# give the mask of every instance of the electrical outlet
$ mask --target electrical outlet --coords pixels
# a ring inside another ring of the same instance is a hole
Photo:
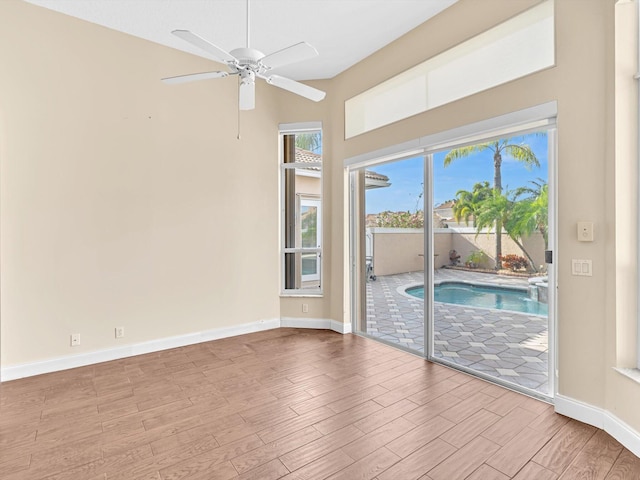
[[[115,327],[115,339],[122,338],[125,336],[124,330],[124,327],[120,326],[122,327]]]
[[[309,309],[309,308],[308,304],[304,303],[302,305],[302,312],[304,313],[308,313]]]
[[[71,334],[70,339],[70,344],[72,347],[77,346],[79,346],[81,342],[80,339],[80,334],[78,333],[74,334]]]

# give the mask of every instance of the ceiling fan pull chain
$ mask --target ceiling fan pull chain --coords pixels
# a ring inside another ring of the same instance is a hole
[[[241,140],[241,121],[240,123],[241,117],[241,111],[238,107],[237,112],[237,140]],[[238,97],[239,99],[240,91],[240,79],[238,79]]]

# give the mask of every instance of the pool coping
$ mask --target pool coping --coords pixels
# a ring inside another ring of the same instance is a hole
[[[485,287],[506,290],[510,290],[522,292],[528,292],[529,288],[522,286],[509,286],[492,283],[475,282],[462,280],[451,280],[446,279],[434,281],[432,285],[437,286],[445,284],[461,284],[471,286]],[[412,282],[412,283],[401,285],[396,288],[397,293],[407,298],[424,302],[424,298],[420,298],[407,293],[406,290],[422,286],[424,288],[424,282]],[[468,307],[495,312],[506,312],[531,316],[548,318],[548,315],[517,311],[518,310],[498,309],[490,308],[473,305]],[[434,303],[460,306],[464,307],[464,305],[446,302],[436,302],[434,299]]]

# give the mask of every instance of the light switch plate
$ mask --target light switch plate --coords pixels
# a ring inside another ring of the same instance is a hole
[[[576,259],[572,259],[572,275],[581,276],[593,276],[592,271],[592,260]]]
[[[577,233],[578,241],[586,242],[590,242],[594,241],[594,229],[593,222],[577,222]]]

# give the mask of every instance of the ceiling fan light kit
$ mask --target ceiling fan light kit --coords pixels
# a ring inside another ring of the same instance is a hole
[[[269,75],[270,71],[279,67],[310,59],[318,56],[317,50],[306,42],[300,42],[265,56],[261,51],[249,47],[249,0],[247,0],[247,48],[238,48],[228,52],[197,35],[187,30],[173,30],[172,34],[210,54],[217,60],[227,65],[230,72],[220,71],[204,72],[164,78],[161,80],[168,84],[176,84],[194,81],[238,75],[239,79],[239,110],[251,110],[255,108],[255,77],[262,78],[269,84],[317,102],[323,100],[326,94],[322,91],[291,79],[275,75]]]

